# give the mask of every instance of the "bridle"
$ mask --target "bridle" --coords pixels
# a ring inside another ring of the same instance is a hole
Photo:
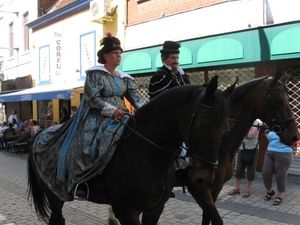
[[[198,108],[202,107],[205,108],[213,110],[214,108],[210,106],[203,103],[202,102],[205,94],[205,90],[203,90],[198,99],[197,104],[194,109],[190,117],[188,118],[183,127],[183,130],[187,125],[189,122],[190,126],[190,138],[189,142],[191,142],[192,133],[194,125],[194,122]],[[191,166],[193,166],[193,162],[192,158],[188,155],[184,156],[181,156],[177,154],[170,150],[164,148],[158,145],[140,133],[136,131],[136,129],[129,126],[121,121],[122,126],[123,125],[130,130],[130,131],[143,139],[157,148],[158,148],[175,156],[175,158],[184,159],[187,157],[189,157],[191,164]],[[193,154],[194,157],[204,162],[214,168],[217,168],[218,162],[218,161],[215,162],[209,161],[195,154]],[[134,116],[128,114],[133,120],[136,123]],[[193,168],[194,170],[197,169],[204,169],[204,167],[196,167],[198,168]],[[130,134],[125,137],[122,137],[120,141],[128,137]],[[188,154],[189,147],[186,147],[187,152]]]
[[[205,91],[203,91],[200,95],[198,101],[197,101],[198,103],[195,108],[191,116],[187,121],[184,127],[186,126],[190,119],[190,137],[189,139],[190,145],[187,146],[193,146],[193,142],[190,140],[195,140],[192,138],[194,129],[193,130],[194,123],[197,113],[199,107],[203,107],[209,109],[215,109],[212,107],[201,103],[205,97]],[[209,161],[200,156],[196,154],[192,154],[194,155],[192,156],[196,158],[213,168],[216,169],[218,165],[218,161],[216,160],[215,162]],[[200,167],[195,167],[193,164],[193,160],[191,156],[187,155],[184,157],[189,157],[191,162],[191,166],[193,170],[207,169],[205,168],[208,168],[204,166]],[[189,151],[189,147],[187,147],[187,154]]]
[[[278,116],[276,115],[276,111],[271,101],[272,95],[272,91],[281,90],[283,90],[283,88],[286,92],[286,87],[283,85],[281,85],[277,87],[270,88],[270,85],[271,79],[267,79],[266,84],[267,82],[267,91],[265,108],[265,112],[262,118],[266,118],[267,111],[271,111],[268,108],[269,105],[271,107],[272,115],[272,123],[273,121],[272,127],[268,126],[265,123],[263,126],[257,125],[258,126],[244,122],[229,118],[231,119],[228,120],[232,121],[258,127],[261,128],[263,128],[271,130],[278,134],[281,137],[285,133],[287,129],[282,130],[281,124],[293,122],[295,121],[295,117],[292,116],[280,121],[278,121]],[[259,91],[257,92],[259,92],[263,90],[263,89]]]
[[[282,124],[287,123],[293,122],[295,121],[295,117],[292,116],[280,121],[278,121],[278,118],[275,112],[276,112],[274,107],[272,103],[270,102],[272,97],[271,92],[274,91],[279,90],[283,90],[284,88],[285,92],[287,92],[286,88],[284,85],[280,85],[279,87],[270,88],[270,84],[271,80],[269,78],[267,81],[267,90],[266,105],[265,114],[267,111],[268,104],[269,106],[270,104],[273,117],[272,119],[273,123],[272,127],[268,128],[273,131],[278,134],[277,135],[281,136],[284,135],[287,129],[285,127],[284,131],[281,126]]]

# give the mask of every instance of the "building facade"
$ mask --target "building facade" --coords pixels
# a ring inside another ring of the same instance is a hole
[[[0,99],[6,106],[21,104],[26,104],[31,108],[33,117],[41,120],[47,117],[49,105],[53,108],[53,120],[59,120],[59,109],[64,106],[79,105],[85,77],[84,71],[89,67],[96,64],[96,54],[99,47],[99,41],[106,31],[110,31],[120,39],[124,50],[122,63],[119,68],[135,77],[135,82],[141,94],[148,100],[148,86],[150,78],[161,64],[159,51],[164,41],[169,40],[181,42],[180,55],[180,65],[190,76],[193,84],[202,84],[208,81],[213,75],[219,75],[220,88],[225,88],[239,76],[241,83],[255,78],[267,75],[274,75],[278,67],[284,67],[285,71],[292,75],[288,85],[291,103],[293,111],[299,124],[300,107],[299,103],[300,57],[300,16],[297,11],[299,4],[299,0],[288,0],[284,1],[272,0],[179,0],[173,1],[151,0],[137,0],[133,1],[121,0],[58,0],[33,1],[33,13],[29,12],[28,3],[23,7],[20,3],[19,15],[26,15],[27,10],[30,16],[26,23],[29,35],[28,50],[31,64],[27,66],[28,72],[20,72],[20,64],[11,65],[12,57],[7,56],[12,49],[3,54],[3,67],[4,81],[31,74],[33,87],[22,92],[6,93],[1,92]],[[10,24],[17,15],[11,14],[6,22],[1,21],[1,29],[5,26],[7,37],[6,43],[9,47]],[[12,4],[17,4],[18,0],[3,1],[8,3],[0,8],[10,7],[13,11]],[[266,149],[266,141],[260,140],[261,149]],[[38,98],[44,92],[49,94],[44,95],[43,99]],[[263,164],[260,160],[259,167]],[[25,108],[21,105],[20,109]]]
[[[32,81],[29,87],[18,89],[12,88],[8,91],[1,90],[0,100],[1,104],[5,106],[5,114],[9,114],[12,109],[17,109],[22,119],[35,119],[47,126],[54,120],[58,122],[60,117],[60,110],[64,107],[70,111],[71,106],[79,106],[85,78],[85,70],[95,65],[97,59],[96,55],[99,48],[99,41],[107,31],[111,31],[114,35],[123,37],[124,31],[124,27],[118,24],[118,20],[114,17],[124,18],[124,1],[99,1],[92,7],[91,1],[83,0],[74,1],[70,0],[63,0],[57,1],[51,0],[43,1],[41,0],[35,1],[31,8],[25,7],[30,4],[21,0],[15,0],[11,1],[5,1],[1,7],[11,11],[16,11],[18,15],[22,14],[31,15],[35,15],[26,19],[26,25],[28,36],[28,47],[26,54],[30,60],[26,63],[26,71],[22,69],[22,74],[20,71],[20,60],[15,60],[9,53],[22,44],[20,40],[11,43],[8,38],[12,32],[2,32],[7,34],[4,43],[8,46],[14,46],[5,53],[1,52],[1,57],[3,54],[2,86],[6,87],[8,82],[10,87],[15,86],[16,80],[22,78],[26,74],[30,74]],[[6,16],[1,25],[1,30],[6,31],[10,26],[12,19]],[[15,32],[19,30],[14,27],[10,29]],[[21,35],[12,35],[14,39]],[[16,16],[15,20],[19,22],[19,18]],[[24,34],[21,29],[20,33]]]
[[[192,1],[177,1],[141,0],[141,1],[128,1],[128,14],[125,43],[126,50],[123,54],[121,69],[135,76],[136,83],[142,95],[148,100],[148,87],[150,78],[158,67],[162,65],[159,52],[164,41],[169,40],[180,42],[180,64],[190,76],[193,84],[202,84],[215,75],[219,75],[219,82],[220,88],[224,88],[234,81],[238,76],[241,84],[255,78],[268,75],[273,76],[279,67],[284,67],[285,72],[292,75],[288,84],[290,101],[297,123],[299,124],[300,107],[299,103],[300,97],[299,87],[300,69],[300,45],[297,40],[300,36],[300,17],[296,10],[300,3],[295,0],[280,1],[272,0],[207,1],[196,0]],[[261,171],[264,153],[268,142],[264,138],[260,138],[260,156],[257,170]]]

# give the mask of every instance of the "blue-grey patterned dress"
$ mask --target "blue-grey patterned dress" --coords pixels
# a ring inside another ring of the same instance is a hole
[[[122,133],[122,128],[121,123],[117,123],[112,117],[115,109],[120,108],[128,112],[124,102],[124,97],[136,108],[141,107],[144,103],[143,99],[136,91],[133,78],[124,72],[118,71],[118,76],[111,75],[104,66],[96,66],[86,71],[86,78],[83,97],[81,104],[75,116],[63,125],[58,125],[50,127],[38,135],[33,145],[33,152],[37,171],[41,177],[51,190],[63,201],[72,200],[72,191],[77,183],[88,180],[94,176],[102,172],[113,155],[115,148],[114,141],[119,138]]]

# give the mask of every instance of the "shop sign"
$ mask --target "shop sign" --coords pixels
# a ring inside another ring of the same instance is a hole
[[[27,94],[25,95],[21,95],[21,101],[31,101],[32,99],[32,95],[31,94]]]
[[[61,93],[62,94],[57,94],[56,98],[59,99],[65,99],[65,95]]]

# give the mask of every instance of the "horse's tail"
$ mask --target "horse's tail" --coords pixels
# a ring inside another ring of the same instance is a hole
[[[33,200],[35,210],[39,219],[47,223],[48,225],[50,218],[50,211],[49,206],[46,195],[44,191],[40,185],[38,181],[39,180],[33,167],[32,150],[31,150],[29,155],[28,162],[28,191],[27,189],[28,196],[28,200]]]

